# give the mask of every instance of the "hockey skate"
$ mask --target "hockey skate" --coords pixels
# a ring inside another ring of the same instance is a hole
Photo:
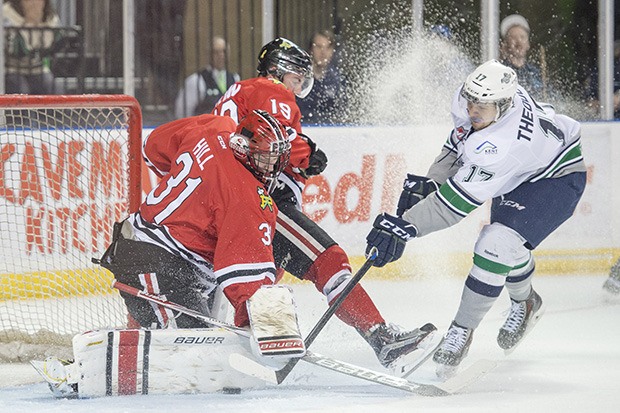
[[[497,339],[499,346],[504,349],[506,354],[510,354],[535,325],[545,311],[541,297],[532,289],[527,299],[522,301],[517,301],[511,300],[512,303],[508,317],[499,332]]]
[[[73,361],[59,359],[55,357],[48,357],[43,361],[31,361],[30,363],[35,369],[44,379],[47,382],[50,389],[56,398],[74,398],[78,397],[77,382],[69,383],[72,381],[70,376],[73,365]]]
[[[620,294],[620,260],[618,260],[611,268],[609,277],[608,278],[603,285],[603,288],[607,291],[613,294]]]
[[[362,334],[366,340],[374,350],[381,364],[401,377],[412,371],[411,365],[420,365],[432,352],[435,348],[433,342],[433,338],[436,328],[433,324],[428,323],[417,329],[410,331],[403,331],[400,327],[390,324],[381,323],[375,326],[367,332]]]
[[[473,338],[473,329],[460,326],[453,321],[445,335],[438,349],[433,356],[433,361],[437,364],[436,369],[436,373],[438,377],[444,380],[453,376],[456,372],[462,360],[466,357]]]

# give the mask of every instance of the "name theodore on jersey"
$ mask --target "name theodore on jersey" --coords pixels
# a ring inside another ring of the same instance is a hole
[[[534,116],[532,108],[525,95],[520,91],[522,90],[517,90],[517,94],[522,102],[523,108],[521,118],[519,123],[519,127],[517,139],[519,140],[522,138],[531,141],[531,137],[534,131],[533,129],[534,125]]]
[[[173,344],[209,344],[207,345],[215,344],[223,344],[226,337],[216,336],[207,337],[201,336],[203,337],[183,336],[178,336],[174,338]]]

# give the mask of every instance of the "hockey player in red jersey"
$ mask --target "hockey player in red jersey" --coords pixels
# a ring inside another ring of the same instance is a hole
[[[277,38],[264,46],[259,53],[257,71],[260,76],[233,84],[216,105],[213,113],[229,116],[236,121],[253,109],[261,109],[270,113],[288,128],[292,149],[289,166],[279,177],[279,182],[271,193],[279,209],[273,245],[276,266],[300,279],[312,281],[318,290],[324,294],[330,304],[339,294],[351,277],[351,267],[346,253],[325,231],[302,212],[301,195],[307,177],[320,174],[327,166],[327,157],[309,138],[301,133],[301,114],[295,100],[295,96],[303,98],[311,90],[313,83],[312,63],[308,54],[292,42],[283,38]],[[389,368],[395,368],[404,360],[395,361],[400,357],[430,346],[431,337],[435,327],[430,323],[411,331],[403,331],[398,327],[386,322],[362,286],[357,284],[335,314],[343,321],[357,330],[372,347],[382,365]]]
[[[143,152],[146,163],[162,180],[148,195],[138,211],[116,225],[112,244],[101,259],[101,265],[111,270],[119,281],[155,294],[163,295],[169,300],[209,315],[208,294],[219,286],[235,309],[235,324],[242,327],[249,324],[246,302],[262,285],[272,285],[276,279],[272,248],[277,208],[268,192],[276,183],[275,178],[288,163],[290,146],[282,125],[267,113],[258,110],[249,113],[238,125],[229,118],[209,114],[177,120],[156,128],[144,142]],[[168,310],[151,306],[148,302],[122,293],[131,315],[142,327],[174,327],[183,328],[206,327],[187,315],[174,315]]]

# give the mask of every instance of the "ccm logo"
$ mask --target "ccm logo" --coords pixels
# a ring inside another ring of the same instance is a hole
[[[397,226],[388,220],[386,219],[382,219],[381,223],[380,221],[380,226],[391,232],[400,238],[406,241],[409,241],[412,237],[409,232],[408,232],[401,228]]]

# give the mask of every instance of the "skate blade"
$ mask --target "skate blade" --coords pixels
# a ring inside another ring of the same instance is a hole
[[[504,353],[506,356],[510,354],[523,342],[525,338],[534,327],[543,315],[546,309],[545,303],[543,303],[539,309],[534,315],[530,321],[523,335],[519,341],[515,345],[509,349],[504,349]]]
[[[430,358],[435,352],[441,343],[443,337],[435,332],[431,332],[425,339],[420,342],[418,348],[414,351],[400,357],[393,362],[390,366],[390,371],[396,376],[403,378],[405,378],[409,376]]]
[[[616,295],[620,294],[620,281],[614,279],[610,277],[610,278],[607,279],[603,285],[603,289],[608,292],[612,294]]]

